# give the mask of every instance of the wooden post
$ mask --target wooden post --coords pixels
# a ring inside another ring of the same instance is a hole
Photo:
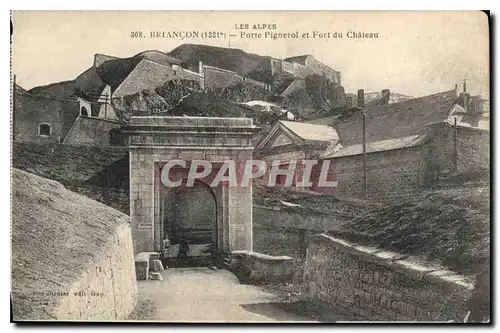
[[[105,97],[105,117],[103,118],[107,119],[107,115],[108,101],[108,95],[106,92]]]
[[[367,112],[363,111],[363,196],[366,200],[367,196],[367,164],[366,145],[366,113]]]

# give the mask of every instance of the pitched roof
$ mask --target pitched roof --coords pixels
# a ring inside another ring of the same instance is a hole
[[[167,65],[171,66],[172,64],[179,65],[183,63],[183,61],[172,56],[157,50],[147,50],[149,51],[144,51],[140,53],[133,57],[145,58],[152,61],[165,65]]]
[[[288,121],[284,121],[282,120],[278,122],[284,126],[291,131],[296,135],[301,138],[305,140],[316,141],[338,141],[339,137],[336,130],[332,127],[323,125],[318,125],[298,122]]]
[[[370,153],[391,150],[413,147],[417,146],[425,142],[428,137],[424,134],[420,135],[414,135],[406,137],[397,138],[373,142],[368,142],[366,146],[366,152]],[[357,144],[355,145],[349,146],[336,152],[323,155],[320,157],[325,159],[341,157],[359,155],[363,153],[363,144]]]
[[[455,89],[402,102],[368,108],[365,109],[366,113],[366,138],[368,142],[372,142],[385,140],[393,138],[406,137],[413,135],[425,133],[426,124],[444,121],[448,116],[452,108],[458,101]],[[362,143],[363,137],[363,125],[362,112],[355,111],[348,114],[338,116],[334,119],[332,124],[338,132],[341,142],[345,146],[349,146]]]
[[[284,59],[284,60],[288,62],[294,62],[305,65],[306,59],[312,55],[302,55],[300,56],[291,57]]]
[[[306,123],[311,124],[322,125],[331,126],[336,118],[339,116],[337,115],[333,115],[335,116],[330,116],[314,119],[306,121]]]

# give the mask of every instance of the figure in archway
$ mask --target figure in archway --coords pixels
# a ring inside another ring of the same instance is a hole
[[[188,240],[184,238],[182,238],[179,243],[179,248],[177,258],[179,264],[186,264],[188,260],[189,244]]]
[[[168,257],[168,251],[169,253],[171,246],[171,242],[167,232],[166,234],[165,232],[164,240],[163,238],[162,245],[163,257],[166,258]],[[168,267],[166,264],[164,268],[167,269]]]

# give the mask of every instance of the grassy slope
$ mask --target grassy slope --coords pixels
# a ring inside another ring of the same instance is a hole
[[[79,146],[73,146],[58,144],[16,143],[13,145],[13,159],[12,163],[13,167],[21,169],[37,175],[58,181],[66,185],[79,185],[84,184],[101,171],[107,167],[127,157],[128,157],[128,149],[122,148]],[[107,184],[92,184],[97,185],[107,186]]]
[[[487,181],[456,184],[450,184],[422,193],[411,200],[388,206],[357,217],[343,224],[334,233],[350,240],[369,245],[374,245],[401,253],[419,256],[429,261],[436,261],[460,273],[468,275],[476,273],[488,264],[490,248],[490,187]]]
[[[334,214],[336,219],[343,218],[347,221],[351,219],[362,212],[368,212],[381,205],[351,198],[340,197],[333,195],[319,194],[312,192],[297,191],[292,188],[280,187],[271,188],[255,183],[253,189],[253,200],[254,204],[270,207],[278,207],[283,210],[297,211],[312,214]],[[288,207],[283,205],[280,201],[300,205],[300,207]]]

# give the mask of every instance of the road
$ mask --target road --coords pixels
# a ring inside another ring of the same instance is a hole
[[[206,267],[199,267],[195,268],[177,268],[165,270],[162,274],[164,281],[138,281],[139,293],[138,305],[128,320],[138,320],[172,322],[304,322],[312,320],[283,310],[279,306],[281,301],[277,295],[264,291],[261,287],[249,285],[242,285],[233,274],[225,270],[212,270]]]

